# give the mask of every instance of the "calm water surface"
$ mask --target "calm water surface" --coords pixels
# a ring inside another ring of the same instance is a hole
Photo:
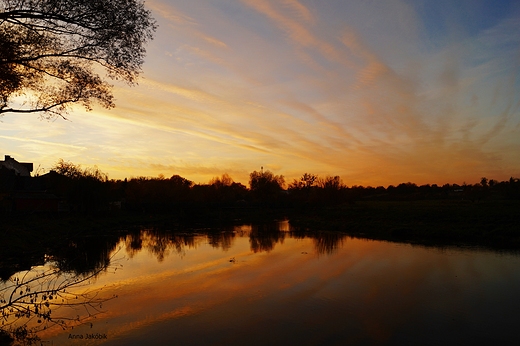
[[[43,341],[53,345],[271,345],[282,344],[305,345],[446,345],[493,344],[511,345],[520,343],[518,328],[520,321],[520,258],[516,255],[473,249],[441,249],[386,242],[357,239],[327,232],[309,233],[292,232],[284,221],[273,228],[244,226],[229,230],[191,235],[180,235],[147,231],[121,237],[112,260],[112,269],[92,280],[88,289],[104,288],[99,294],[118,297],[103,303],[102,313],[85,325],[65,330],[51,327],[39,334]],[[86,340],[87,333],[102,336],[103,340]]]

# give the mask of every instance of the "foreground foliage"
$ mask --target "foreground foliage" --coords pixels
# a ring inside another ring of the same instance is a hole
[[[102,304],[116,296],[107,297],[101,294],[101,289],[89,289],[90,282],[102,272],[106,271],[110,265],[110,260],[93,270],[80,273],[68,272],[58,265],[50,266],[33,266],[28,270],[18,272],[1,285],[0,292],[0,313],[2,320],[0,334],[6,341],[10,340],[25,344],[33,344],[38,341],[37,333],[46,329],[56,327],[63,329],[69,329],[81,324],[89,322],[98,314],[102,313]]]
[[[100,76],[98,71],[104,71],[108,78],[122,80],[130,84],[134,84],[143,63],[146,42],[150,40],[155,29],[155,23],[149,12],[139,0],[81,0],[0,0],[0,114],[9,112],[18,113],[42,112],[45,117],[64,116],[71,103],[78,103],[88,110],[92,107],[91,103],[95,100],[107,109],[114,106],[111,87],[106,81],[105,76]]]

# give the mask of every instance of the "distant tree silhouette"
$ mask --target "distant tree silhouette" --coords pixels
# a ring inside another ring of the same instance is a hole
[[[174,175],[169,179],[170,181],[170,185],[176,187],[174,188],[183,189],[190,188],[193,184],[193,182],[189,180],[178,175]]]
[[[294,180],[288,187],[289,196],[291,205],[301,208],[304,207],[309,207],[313,202],[316,197],[316,190],[318,182],[318,176],[313,174],[308,173],[304,173],[299,180],[294,179]]]
[[[189,180],[178,175],[174,175],[169,179],[168,186],[168,190],[169,198],[174,207],[178,207],[184,204],[189,201],[190,197],[191,189],[194,185],[193,181]]]
[[[214,178],[210,180],[209,185],[212,185],[218,187],[227,186],[231,186],[233,182],[233,179],[226,173],[219,177],[214,177]]]
[[[59,174],[72,179],[76,179],[87,178],[98,181],[103,182],[108,181],[108,175],[99,170],[97,167],[82,169],[80,165],[73,164],[72,162],[64,161],[63,159],[59,159],[57,163],[53,166],[52,170],[53,170]]]
[[[337,190],[341,189],[344,186],[339,176],[325,176],[327,177],[318,179],[318,186],[319,186],[324,189],[328,189]]]
[[[78,165],[60,159],[52,169],[52,170],[67,179],[60,183],[66,186],[66,198],[73,210],[84,212],[89,212],[103,210],[108,208],[108,193],[109,189],[108,180],[108,176],[96,167],[83,169]],[[64,187],[56,187],[63,191]],[[54,179],[55,183],[58,180]]]
[[[318,176],[313,174],[308,173],[304,173],[300,179],[301,180],[298,180],[294,179],[293,183],[289,184],[288,189],[295,190],[302,189],[306,188],[309,189],[317,183]]]
[[[126,196],[127,204],[130,209],[144,211],[170,211],[181,206],[189,200],[190,192],[193,182],[178,175],[174,175],[169,179],[164,179],[164,177],[152,178],[143,177],[133,178],[129,181],[126,187]]]
[[[224,207],[231,207],[236,206],[239,201],[245,201],[248,197],[249,192],[246,186],[240,183],[234,182],[232,178],[226,173],[219,177],[215,177],[210,180],[208,184],[198,184],[192,187],[192,196],[195,202],[203,205],[207,207],[219,208]]]
[[[509,185],[507,189],[507,196],[512,199],[520,199],[520,179],[518,178],[511,177],[509,180]]]
[[[48,174],[22,180],[7,169],[0,168],[0,212],[9,213],[13,210],[14,195],[28,186],[36,186],[67,201],[72,211],[89,212],[123,210],[156,213],[173,212],[188,219],[194,215],[213,217],[225,209],[251,210],[255,207],[263,207],[292,208],[303,211],[317,207],[330,206],[359,201],[384,200],[421,200],[444,199],[478,201],[493,199],[520,199],[520,179],[512,177],[507,181],[499,181],[483,177],[478,184],[445,184],[441,186],[426,184],[419,186],[411,182],[385,187],[358,186],[346,187],[339,175],[322,177],[309,173],[304,173],[298,180],[294,179],[285,190],[285,178],[281,175],[275,175],[267,170],[250,172],[249,189],[241,183],[234,182],[230,175],[226,174],[213,178],[206,184],[197,184],[176,174],[166,179],[163,174],[156,177],[138,177],[127,180],[108,180],[108,176],[96,167],[84,169],[79,165],[60,159]]]
[[[346,191],[346,187],[339,176],[327,176],[324,178],[318,178],[317,184],[320,188],[320,195],[319,199],[321,204],[338,204],[345,201],[346,197],[345,193]]]
[[[275,175],[268,170],[264,171],[254,171],[250,174],[250,178],[249,182],[251,194],[252,194],[253,198],[262,202],[272,204],[278,202],[280,199],[285,183],[284,177],[281,175]]]
[[[417,185],[413,183],[409,182],[405,183],[403,183],[399,184],[396,188],[396,192],[401,195],[411,194],[415,192],[417,189]]]

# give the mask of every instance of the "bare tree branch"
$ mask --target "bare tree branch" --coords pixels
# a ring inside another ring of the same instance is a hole
[[[118,296],[104,296],[100,294],[104,288],[90,290],[88,288],[92,281],[101,273],[110,269],[117,270],[117,266],[110,262],[114,259],[115,253],[105,265],[83,276],[70,274],[57,268],[48,268],[44,270],[32,269],[19,276],[13,276],[0,290],[0,317],[2,321],[0,332],[10,335],[13,339],[22,338],[33,339],[37,338],[36,333],[52,326],[58,326],[63,329],[70,328],[89,321],[93,317],[103,312],[102,304]],[[57,315],[57,313],[66,309],[68,313]]]

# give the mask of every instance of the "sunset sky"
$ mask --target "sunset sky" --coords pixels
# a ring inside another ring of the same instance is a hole
[[[0,120],[0,159],[9,154],[20,162],[31,162],[44,174],[61,158],[86,167],[97,166],[113,179],[178,174],[197,183],[206,183],[213,177],[227,173],[235,180],[247,185],[249,173],[261,167],[285,176],[287,183],[307,172],[321,176],[340,175],[346,185],[383,186],[411,181],[418,184],[477,183],[483,176],[503,181],[520,175],[520,2],[498,0],[418,0],[147,0],[146,4],[159,24],[155,39],[147,47],[147,56],[138,86],[114,85],[116,108],[107,110],[97,106],[90,113],[75,107],[67,119],[41,120],[37,114],[5,114]]]

